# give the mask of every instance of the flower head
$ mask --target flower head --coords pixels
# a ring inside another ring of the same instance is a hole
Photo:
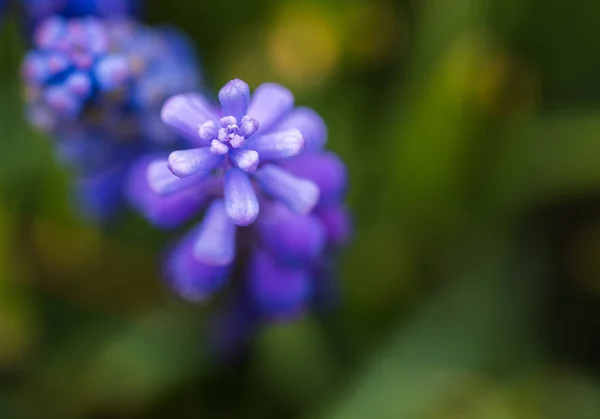
[[[177,140],[177,136],[165,128],[160,119],[160,108],[168,96],[199,87],[198,69],[192,48],[180,33],[172,29],[152,29],[130,20],[104,20],[94,17],[67,19],[57,15],[43,21],[34,34],[34,47],[27,55],[22,66],[28,115],[31,123],[52,137],[59,160],[74,169],[76,175],[91,181],[78,182],[77,193],[86,203],[95,202],[94,208],[114,208],[114,205],[101,205],[101,200],[111,197],[118,201],[123,182],[103,182],[104,189],[99,189],[93,179],[114,179],[108,175],[117,169],[124,171],[133,159],[150,151],[167,147]],[[111,193],[104,193],[109,186],[119,189]]]
[[[76,17],[90,16],[107,17],[119,17],[135,15],[138,11],[140,6],[140,0],[20,0],[20,3],[28,17],[36,23],[54,14],[69,18]]]
[[[325,141],[326,131],[324,123],[317,114],[306,108],[293,109],[294,98],[287,89],[275,84],[262,84],[251,97],[249,87],[245,82],[235,79],[226,84],[219,93],[220,107],[215,107],[202,95],[190,94],[176,96],[167,101],[162,111],[163,121],[184,136],[193,147],[171,153],[162,170],[168,177],[167,169],[172,173],[172,184],[184,184],[187,177],[203,178],[209,177],[216,171],[222,173],[225,210],[230,220],[235,224],[243,226],[253,223],[259,214],[259,202],[255,186],[268,196],[285,203],[297,214],[309,214],[319,200],[319,189],[313,181],[295,176],[277,164],[300,154],[305,148],[318,149]],[[153,178],[151,174],[151,186],[157,193],[161,193],[161,185],[152,183]]]
[[[295,108],[293,94],[281,86],[269,83],[259,86],[251,96],[248,84],[236,79],[229,82],[219,92],[219,106],[202,95],[192,93],[174,96],[166,102],[162,110],[162,120],[186,139],[189,147],[172,152],[168,157],[149,157],[140,160],[130,182],[129,194],[131,203],[158,227],[172,227],[192,217],[205,202],[209,205],[202,222],[171,250],[165,270],[171,286],[187,300],[205,301],[223,287],[238,260],[248,260],[242,294],[263,317],[271,319],[289,319],[303,312],[321,287],[315,286],[315,279],[331,249],[347,239],[350,222],[343,206],[346,178],[345,167],[337,156],[322,149],[327,133],[323,120],[310,108]]]
[[[154,30],[126,20],[106,21],[91,17],[69,20],[55,16],[42,22],[34,34],[34,49],[27,54],[22,69],[30,118],[34,124],[47,131],[52,131],[73,126],[76,120],[86,126],[100,126],[113,128],[115,136],[139,136],[150,115],[157,115],[162,102],[170,95],[198,87],[197,70],[193,55],[188,55],[190,51],[179,46],[187,41],[174,31]]]

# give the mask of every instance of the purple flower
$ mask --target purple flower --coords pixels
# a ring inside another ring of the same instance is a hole
[[[259,86],[251,96],[247,83],[237,79],[229,82],[219,93],[219,107],[202,95],[193,93],[174,96],[162,108],[162,120],[187,140],[188,147],[173,152],[166,158],[154,156],[141,159],[131,177],[128,193],[133,206],[159,227],[172,227],[187,220],[200,211],[201,202],[212,202],[199,226],[171,251],[166,263],[166,273],[170,284],[183,298],[194,301],[207,299],[224,286],[239,260],[247,260],[245,297],[260,315],[271,320],[292,319],[307,310],[314,295],[316,272],[332,249],[345,241],[350,233],[349,219],[343,207],[347,177],[345,167],[337,156],[323,150],[327,134],[323,120],[310,108],[295,108],[293,95],[282,86],[269,83]]]
[[[38,22],[54,14],[69,18],[76,17],[90,16],[105,17],[121,17],[134,15],[139,11],[140,5],[140,0],[18,0],[24,10],[28,18],[34,22]]]
[[[123,191],[121,186],[126,178],[127,171],[125,165],[115,165],[100,172],[92,174],[79,176],[74,180],[72,188],[72,196],[75,201],[73,205],[79,210],[83,217],[95,222],[106,222],[116,217],[123,208]]]
[[[32,124],[50,135],[55,142],[55,148],[59,161],[73,169],[77,182],[76,192],[80,197],[83,212],[96,218],[107,219],[100,210],[106,208],[106,214],[116,214],[122,197],[123,181],[106,182],[101,189],[82,179],[108,178],[117,167],[124,172],[135,158],[152,151],[172,148],[178,138],[160,122],[160,110],[167,97],[198,87],[200,82],[194,53],[186,38],[174,29],[155,29],[146,27],[130,20],[103,20],[93,17],[66,19],[55,15],[43,21],[35,32],[33,49],[27,54],[22,67],[28,116]],[[108,187],[116,188],[109,194]]]
[[[319,199],[319,188],[313,181],[293,175],[277,164],[300,154],[305,148],[318,149],[325,141],[326,131],[324,123],[318,115],[306,108],[294,109],[292,93],[276,84],[264,84],[257,89],[251,98],[249,86],[244,82],[236,79],[229,82],[219,93],[220,108],[214,106],[202,95],[190,94],[176,96],[167,101],[162,111],[163,121],[184,136],[194,148],[172,152],[165,164],[174,176],[183,180],[190,176],[208,177],[215,171],[223,172],[223,190],[226,214],[235,225],[245,226],[255,222],[260,210],[259,200],[254,185],[258,186],[267,196],[285,203],[297,214],[310,214]],[[159,185],[152,185],[155,191],[160,193]]]
[[[187,47],[187,40],[174,30],[159,30],[151,29],[127,20],[105,21],[90,17],[69,20],[55,16],[41,22],[34,35],[34,47],[26,56],[22,68],[30,119],[32,123],[46,131],[54,132],[75,124],[75,120],[86,126],[99,126],[111,128],[113,136],[130,137],[148,134],[147,127],[152,118],[158,119],[160,108],[167,97],[191,89],[197,88],[199,84],[197,67],[191,48]],[[157,141],[167,136],[163,130]]]

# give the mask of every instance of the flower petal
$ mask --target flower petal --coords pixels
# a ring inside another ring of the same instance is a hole
[[[129,77],[131,73],[128,60],[124,55],[118,54],[111,54],[102,59],[96,64],[94,74],[102,90],[110,92],[123,88],[125,83]]]
[[[347,208],[342,205],[338,205],[317,211],[315,215],[320,219],[324,226],[327,234],[327,241],[333,245],[342,245],[347,244],[351,237],[352,233],[352,218]]]
[[[347,186],[347,171],[345,165],[337,155],[329,152],[323,152],[319,153],[304,153],[295,158],[281,162],[281,167],[295,175],[312,181],[319,187],[320,195],[318,206],[322,207],[340,204],[344,198]]]
[[[143,157],[134,163],[129,173],[125,189],[126,197],[131,206],[141,213],[155,227],[168,229],[173,228],[188,220],[199,211],[206,201],[206,195],[202,183],[168,195],[159,195],[150,188],[147,176],[148,164],[155,158],[151,157]]]
[[[255,171],[258,165],[259,161],[259,154],[253,150],[240,149],[236,150],[232,150],[230,153],[231,160],[242,170],[247,173],[251,173]]]
[[[259,204],[252,184],[247,174],[237,168],[230,168],[225,175],[224,189],[225,209],[228,217],[237,225],[244,226],[251,224],[256,220],[259,212]]]
[[[169,170],[167,159],[155,159],[148,164],[146,174],[149,186],[156,193],[162,195],[167,195],[184,189],[193,186],[198,182],[208,177],[211,174],[202,172],[183,178],[178,177]]]
[[[212,153],[209,147],[203,147],[192,149],[175,151],[170,154],[168,160],[168,167],[170,171],[178,177],[183,178],[200,172],[205,173],[209,173],[221,164],[224,156]]]
[[[216,200],[210,206],[207,211],[198,234],[195,240],[194,249],[194,255],[199,261],[212,266],[225,266],[233,263],[235,256],[235,237],[236,227],[227,217],[223,200]]]
[[[310,277],[308,270],[285,265],[278,262],[270,255],[263,251],[259,251],[253,257],[251,262],[249,280],[250,296],[259,310],[272,320],[288,320],[301,314],[307,305],[311,291]]]
[[[322,118],[312,109],[305,107],[298,107],[284,117],[274,128],[278,130],[297,129],[301,132],[304,138],[306,151],[314,151],[322,149],[327,140],[327,128]]]
[[[277,84],[271,83],[266,83],[261,85],[254,91],[247,114],[258,121],[259,125],[259,132],[266,132],[288,112],[293,108],[294,102],[294,98],[291,92],[286,88]]]
[[[298,214],[306,215],[312,211],[319,199],[319,188],[315,183],[309,180],[297,177],[273,164],[269,164],[256,171],[254,175],[259,182],[263,190],[267,193],[286,204],[290,209]]]
[[[48,88],[44,93],[44,98],[46,103],[54,112],[67,117],[75,117],[81,110],[82,106],[82,102],[66,85],[56,85]]]
[[[254,136],[247,141],[245,146],[248,149],[256,150],[263,161],[268,160],[283,159],[292,157],[297,155],[304,149],[304,139],[301,132],[295,128],[282,131],[278,131],[270,134]]]
[[[78,71],[70,75],[65,81],[65,85],[70,89],[72,93],[81,98],[85,100],[89,97],[92,92],[92,82],[88,74]]]
[[[207,99],[202,95],[195,93],[188,93],[174,96],[165,102],[161,112],[161,117],[164,123],[168,125],[194,144],[207,146],[207,142],[199,137],[198,131],[198,127],[209,120],[217,120],[218,118],[216,111]]]
[[[320,256],[326,240],[326,232],[320,220],[311,215],[306,216],[293,213],[284,205],[280,203],[275,203],[266,208],[257,223],[262,240],[269,250],[273,254],[280,260],[289,263],[306,263]]]
[[[205,300],[209,298],[224,285],[230,272],[231,266],[214,266],[206,264],[198,260],[194,255],[195,239],[201,226],[190,233],[169,255],[166,261],[165,268],[165,274],[171,287],[185,300],[196,302]]]
[[[239,79],[235,79],[230,81],[220,90],[218,95],[222,110],[222,115],[232,115],[238,120],[242,119],[246,112],[250,101],[250,88],[245,82]]]

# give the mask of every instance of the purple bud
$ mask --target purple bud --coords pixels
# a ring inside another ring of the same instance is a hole
[[[240,134],[246,138],[248,138],[254,134],[259,128],[259,124],[257,120],[247,115],[242,118]]]
[[[258,166],[259,160],[259,154],[253,150],[249,150],[244,149],[240,150],[232,150],[230,154],[231,159],[234,163],[238,167],[245,172],[250,173],[254,172]]]
[[[346,245],[352,236],[352,221],[351,216],[347,209],[342,205],[337,205],[339,206],[330,207],[317,211],[316,215],[322,222],[326,230],[329,243],[333,245]]]
[[[68,59],[65,55],[58,53],[54,53],[47,55],[47,59],[46,62],[49,75],[52,76],[59,74],[68,69],[70,65]]]
[[[208,174],[218,166],[223,160],[222,156],[213,153],[209,147],[203,147],[192,149],[175,151],[170,154],[168,160],[168,166],[172,173],[181,178],[186,177],[201,172]]]
[[[44,97],[47,104],[54,111],[65,116],[72,117],[76,115],[80,112],[82,104],[80,99],[78,98],[65,86],[58,85],[50,87],[45,91]]]
[[[165,196],[158,194],[151,189],[148,183],[147,175],[148,165],[154,158],[143,157],[134,163],[130,171],[126,185],[125,194],[130,204],[147,218],[149,222],[156,227],[168,229],[175,227],[188,220],[199,211],[206,199],[205,189],[202,183]]]
[[[229,137],[225,128],[220,128],[218,131],[217,138],[220,142],[224,143],[229,141]]]
[[[88,75],[80,72],[77,72],[70,75],[65,82],[69,89],[76,95],[84,99],[88,98],[91,93],[92,86],[91,81]]]
[[[241,147],[244,145],[245,141],[244,137],[243,137],[239,135],[235,135],[234,137],[230,139],[229,144],[232,148],[236,149]]]
[[[298,214],[306,215],[311,212],[317,203],[319,198],[319,190],[317,185],[311,181],[301,178],[295,176],[273,164],[269,164],[256,171],[254,175],[259,182],[263,190],[270,195],[286,204],[290,209]]]
[[[303,269],[283,264],[264,251],[259,251],[253,257],[251,261],[249,279],[249,289],[251,297],[258,309],[271,320],[289,320],[296,317],[304,311],[308,302],[311,291],[309,272]]]
[[[206,141],[211,141],[216,138],[218,130],[216,125],[214,121],[210,120],[198,126],[198,134],[200,138]]]
[[[344,197],[346,192],[347,182],[347,174],[346,167],[338,156],[333,153],[327,152],[319,153],[304,153],[292,159],[281,162],[281,167],[295,175],[312,181],[319,187],[320,193],[319,207],[323,207],[340,204]]]
[[[237,118],[241,118],[245,115],[250,99],[250,90],[247,84],[241,80],[235,79],[227,83],[220,91],[218,96],[221,104],[222,110],[224,115],[231,115]]]
[[[22,74],[26,81],[38,83],[42,83],[51,76],[47,61],[47,57],[43,54],[34,51],[27,54],[22,69]]]
[[[171,172],[168,167],[168,163],[167,159],[156,159],[148,164],[147,175],[148,184],[154,192],[160,195],[167,195],[184,189],[194,185],[199,181],[206,178],[209,174],[203,172],[183,178],[178,177]]]
[[[53,48],[59,40],[63,37],[66,30],[66,24],[64,19],[56,16],[54,16],[45,20],[38,28],[34,36],[36,45],[42,49],[46,49]]]
[[[278,259],[287,263],[306,263],[312,261],[321,256],[326,240],[326,233],[323,225],[317,217],[310,215],[306,216],[293,213],[284,205],[280,203],[273,203],[263,211],[257,223],[262,240],[272,254],[276,255]]]
[[[75,66],[80,70],[87,70],[91,69],[94,63],[94,57],[90,54],[86,52],[71,52],[70,57]]]
[[[224,285],[230,270],[230,266],[221,266],[209,265],[200,261],[195,257],[194,250],[197,237],[203,225],[201,225],[184,238],[184,240],[172,251],[167,259],[165,268],[167,277],[172,288],[183,298],[189,301],[196,302],[203,301],[209,298],[220,288]]]
[[[306,150],[316,151],[320,149],[325,145],[327,138],[327,128],[322,118],[312,109],[304,107],[298,107],[284,117],[276,127],[277,130],[283,130],[295,128],[301,131],[306,144]]]
[[[213,153],[217,155],[224,155],[228,153],[229,149],[227,145],[222,142],[218,140],[212,140],[210,148],[211,153]]]
[[[225,175],[224,189],[225,207],[228,217],[236,224],[242,226],[247,226],[255,221],[259,212],[259,204],[252,184],[247,174],[237,168],[230,168]]]
[[[237,119],[233,116],[230,115],[220,118],[220,123],[222,128],[226,128],[230,125],[238,124],[237,123]]]
[[[130,67],[127,59],[124,55],[114,54],[101,59],[96,66],[95,71],[95,75],[102,89],[110,92],[124,87],[124,85],[130,74]]]
[[[203,140],[199,138],[197,128],[208,121],[218,119],[215,110],[205,98],[199,94],[189,93],[175,96],[166,101],[162,109],[161,114],[163,122],[173,128],[187,139],[193,143],[198,143]]]
[[[266,132],[271,128],[287,113],[293,108],[294,102],[294,98],[291,92],[285,87],[272,83],[265,83],[258,87],[254,92],[247,113],[249,115],[258,121],[260,125],[260,132]]]
[[[207,211],[198,235],[195,240],[194,249],[194,256],[201,262],[213,266],[227,266],[233,263],[235,256],[235,238],[236,226],[226,217],[224,204],[222,200],[216,200],[210,206]]]
[[[257,135],[248,140],[246,147],[257,151],[263,161],[268,160],[283,159],[295,156],[303,150],[304,146],[304,140],[300,131],[296,129],[289,129],[291,130],[279,131],[265,135]]]

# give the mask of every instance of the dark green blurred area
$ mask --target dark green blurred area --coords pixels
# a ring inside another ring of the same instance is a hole
[[[352,178],[348,202],[355,215],[355,238],[341,256],[339,274],[343,295],[339,311],[263,330],[247,355],[224,365],[208,355],[204,320],[214,307],[194,307],[181,303],[169,293],[158,277],[159,252],[172,236],[154,230],[132,214],[111,228],[94,226],[79,218],[68,203],[68,172],[55,164],[48,140],[33,132],[23,120],[17,70],[26,46],[14,17],[3,22],[0,38],[0,419],[140,418],[505,419],[599,419],[600,415],[600,2],[539,0],[355,0],[159,1],[149,1],[147,22],[176,24],[190,34],[200,53],[209,87],[215,89],[237,76],[254,87],[265,81],[281,82],[295,91],[297,103],[315,108],[329,124],[329,147],[346,161]]]

